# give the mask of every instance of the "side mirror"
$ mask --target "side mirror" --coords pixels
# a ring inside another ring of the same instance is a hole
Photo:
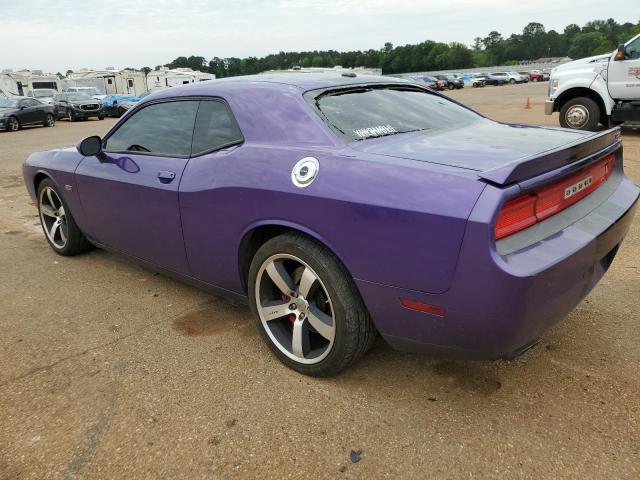
[[[102,150],[102,141],[101,137],[97,136],[91,136],[86,138],[81,141],[77,148],[80,153],[84,156],[95,156],[99,154]]]
[[[615,55],[614,60],[619,61],[624,60],[626,55],[625,46],[624,44],[620,44],[617,49]]]

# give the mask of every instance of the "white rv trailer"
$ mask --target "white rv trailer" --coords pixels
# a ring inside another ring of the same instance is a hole
[[[149,91],[153,91],[175,86],[209,80],[213,80],[216,78],[214,74],[211,74],[193,70],[189,68],[183,68],[169,69],[165,67],[152,71],[147,74],[147,86]]]
[[[21,70],[15,72],[11,70],[3,70],[0,74],[0,95],[7,96],[17,95],[18,96],[34,96],[34,90],[50,90],[61,91],[61,82],[56,74],[45,74],[39,70]]]
[[[139,95],[146,91],[146,80],[144,72],[132,69],[116,69],[111,67],[103,70],[97,70],[83,69],[69,74],[65,83],[65,88],[76,87],[92,87],[96,89],[96,94],[101,95],[117,94],[130,95]]]
[[[358,67],[349,68],[338,65],[333,67],[302,67],[296,66],[290,69],[278,70],[269,70],[260,73],[269,75],[274,74],[298,72],[303,73],[335,73],[346,74],[369,75],[382,76],[382,69],[378,68]]]

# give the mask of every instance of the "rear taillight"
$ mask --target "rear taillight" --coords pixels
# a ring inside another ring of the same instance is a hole
[[[615,167],[615,155],[611,154],[592,165],[583,169],[572,175],[554,183],[506,202],[500,210],[495,226],[495,240],[499,239],[520,231],[565,209],[591,193],[609,178]]]

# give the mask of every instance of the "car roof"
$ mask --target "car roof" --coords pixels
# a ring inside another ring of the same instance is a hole
[[[208,95],[206,94],[219,95],[226,90],[230,91],[235,90],[239,87],[259,86],[263,89],[281,90],[286,87],[295,87],[304,91],[327,88],[376,83],[413,83],[405,79],[394,77],[366,75],[344,76],[339,73],[316,73],[294,72],[296,73],[265,74],[231,77],[199,82],[164,89],[153,93],[154,99],[192,94],[199,95]]]

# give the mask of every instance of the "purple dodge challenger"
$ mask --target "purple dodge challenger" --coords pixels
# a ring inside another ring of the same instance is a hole
[[[271,349],[289,367],[309,375],[334,375],[368,351],[378,332],[394,347],[474,358],[512,357],[529,348],[544,331],[563,317],[582,300],[608,269],[629,227],[640,191],[624,174],[620,133],[617,129],[596,133],[494,122],[444,96],[408,81],[380,77],[286,74],[217,80],[162,90],[144,98],[102,137],[88,137],[76,147],[35,153],[24,164],[24,182],[37,205],[46,240],[59,255],[74,255],[99,245],[212,291],[249,301],[260,330]]]

